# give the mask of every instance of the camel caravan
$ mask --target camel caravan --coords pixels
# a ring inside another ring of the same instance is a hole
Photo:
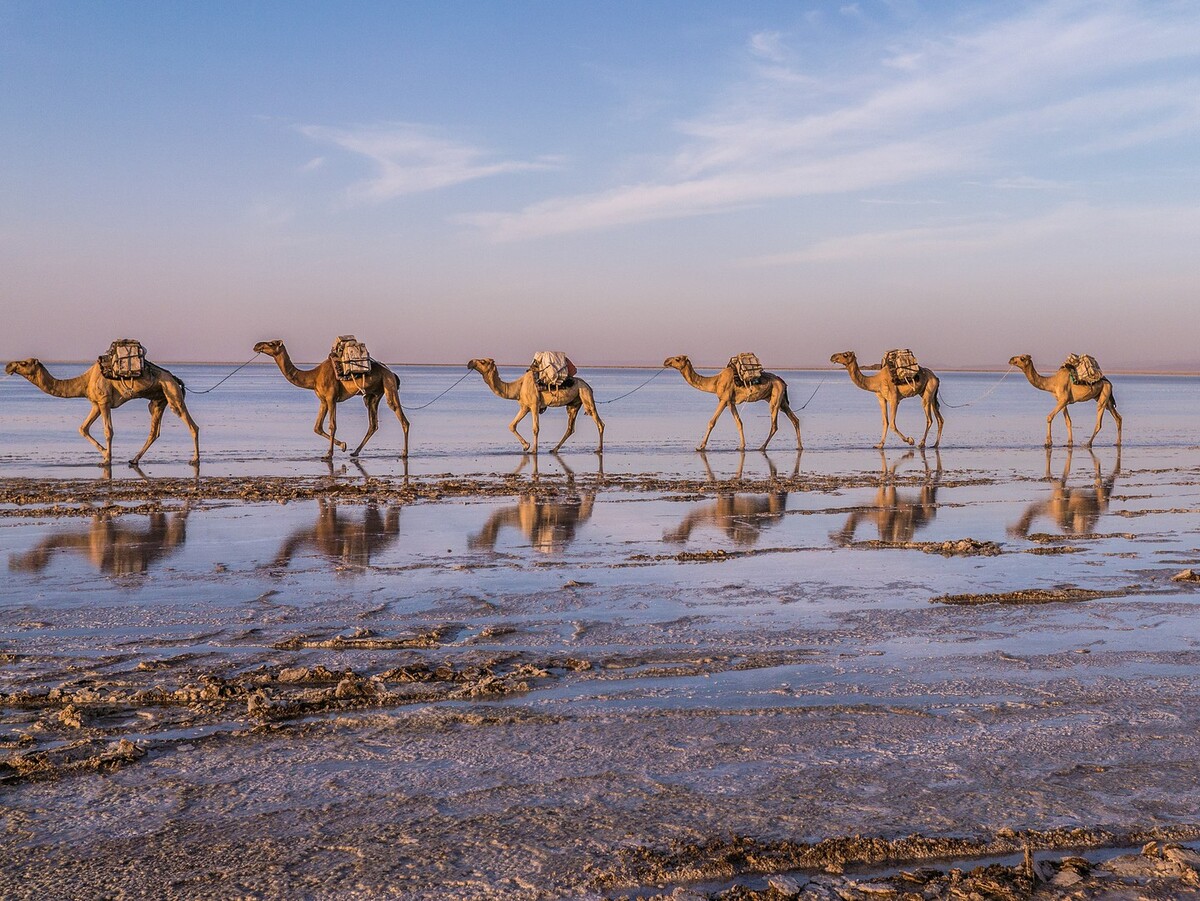
[[[87,398],[92,408],[78,430],[102,455],[104,465],[111,464],[113,435],[111,410],[137,398],[148,401],[151,429],[143,446],[129,462],[135,468],[160,434],[163,412],[169,407],[187,426],[193,438],[193,465],[199,462],[199,429],[186,408],[184,382],[146,358],[146,350],[136,339],[118,339],[90,368],[73,378],[57,379],[35,358],[9,362],[5,374],[19,375],[50,396]],[[399,379],[389,367],[371,357],[365,344],[349,334],[337,337],[328,356],[310,370],[296,367],[281,339],[255,343],[253,351],[273,358],[287,382],[316,393],[319,408],[313,431],[329,444],[322,460],[332,460],[335,449],[346,451],[349,444],[337,438],[337,404],[361,395],[369,419],[366,432],[350,456],[356,459],[379,427],[378,408],[382,398],[396,415],[403,432],[402,458],[409,456],[409,422],[399,400]],[[603,454],[604,426],[591,385],[578,376],[575,364],[562,351],[541,351],[516,381],[502,380],[494,359],[470,359],[466,368],[479,373],[487,387],[500,398],[518,402],[518,413],[508,426],[525,453],[538,454],[540,418],[551,407],[566,407],[567,428],[551,452],[557,453],[573,433],[581,408],[595,422],[598,438],[595,453]],[[727,408],[739,433],[738,450],[745,449],[745,435],[738,405],[766,401],[770,412],[770,429],[760,448],[764,452],[777,431],[779,412],[785,413],[795,429],[797,450],[803,449],[799,419],[789,402],[787,381],[764,369],[755,353],[739,353],[714,375],[701,376],[685,354],[666,358],[662,367],[678,370],[689,386],[717,396],[717,405],[696,451],[704,452],[717,421]],[[877,448],[883,448],[891,431],[910,447],[918,442],[900,431],[895,418],[901,399],[920,397],[926,424],[918,446],[925,447],[934,422],[938,424],[933,446],[940,447],[944,423],[940,407],[938,375],[920,363],[910,349],[890,349],[879,363],[861,367],[853,350],[832,354],[830,362],[845,368],[854,385],[877,396],[883,429]],[[1090,448],[1101,428],[1105,411],[1111,413],[1117,427],[1116,446],[1122,443],[1122,420],[1117,410],[1112,384],[1092,356],[1071,354],[1051,376],[1039,375],[1028,353],[1012,357],[1008,364],[1024,373],[1031,385],[1054,395],[1055,405],[1046,419],[1045,447],[1052,447],[1052,421],[1061,413],[1067,427],[1067,446],[1074,444],[1069,404],[1096,400],[1096,422],[1086,446]],[[89,432],[97,417],[102,420],[105,438],[103,446]],[[532,441],[527,441],[517,428],[527,415],[532,419]]]

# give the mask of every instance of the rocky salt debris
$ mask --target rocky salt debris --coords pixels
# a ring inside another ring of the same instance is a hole
[[[989,541],[983,541],[971,538],[936,542],[870,540],[850,543],[849,548],[872,550],[885,549],[896,549],[919,550],[925,553],[936,554],[944,556],[995,556],[1004,553],[1000,543]]]
[[[1173,576],[1171,581],[1194,583],[1200,583],[1200,572],[1190,568],[1182,571]]]
[[[1089,601],[1109,597],[1120,597],[1144,592],[1138,586],[1132,586],[1125,589],[1104,591],[1074,587],[1066,587],[1047,589],[1026,589],[1009,592],[998,593],[944,595],[930,599],[934,603],[962,606],[990,604],[1000,604],[1015,605]]]

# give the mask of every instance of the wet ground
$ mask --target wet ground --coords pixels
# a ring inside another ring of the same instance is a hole
[[[1200,467],[1193,447],[1164,445],[1086,450],[1022,448],[677,455],[654,471],[634,472],[582,454],[511,461],[504,472],[370,474],[370,461],[300,477],[114,471],[113,478],[17,475],[0,482],[0,539],[8,560],[0,622],[0,875],[7,896],[140,894],[431,898],[700,897],[887,896],[829,871],[940,863],[968,872],[976,856],[1064,848],[1040,873],[1012,869],[1006,890],[1048,892],[1071,852],[1200,837],[1200,635],[1196,632],[1200,561]],[[905,884],[928,897],[968,897],[968,882],[926,874]],[[1052,891],[1083,891],[1091,872]]]

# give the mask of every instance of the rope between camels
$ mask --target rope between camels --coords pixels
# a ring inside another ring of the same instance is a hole
[[[408,411],[418,411],[426,408],[430,406],[434,403],[439,400],[464,381],[472,374],[469,370],[465,375],[435,397],[430,401],[422,405],[413,407],[407,407]]]
[[[805,403],[796,409],[796,411],[801,411],[805,409],[816,395],[819,390],[828,379],[830,377],[826,376],[820,381],[810,396],[805,402]]]
[[[613,398],[605,400],[597,400],[596,405],[609,404],[618,401],[635,393],[648,384],[664,372],[666,368],[664,367],[656,372],[649,378],[631,390],[625,393]]]
[[[961,404],[952,404],[948,402],[943,402],[946,407],[954,409],[962,408],[971,406],[985,399],[998,389],[1005,379],[1016,369],[1011,366],[994,385],[980,396],[971,401]]]
[[[246,367],[260,355],[260,352],[256,352],[250,359],[236,368],[215,384],[205,390],[187,389],[189,393],[201,395],[209,393],[221,385],[235,374]]]

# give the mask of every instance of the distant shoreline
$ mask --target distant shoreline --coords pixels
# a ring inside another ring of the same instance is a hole
[[[1186,377],[1200,377],[1200,370],[1111,369],[1104,371],[1106,375],[1123,376],[1136,375]],[[272,361],[254,361],[247,365],[245,361],[197,361],[169,360],[160,364],[167,367],[182,365],[219,366],[237,367],[246,365],[276,367]],[[650,370],[661,368],[652,364],[589,364],[581,368],[588,370]],[[770,368],[776,372],[832,372],[845,371],[839,366],[783,366]],[[406,362],[398,363],[384,361],[391,367],[433,367],[465,370],[465,365],[457,363]],[[937,367],[935,371],[942,373],[960,373],[1003,374],[1008,368],[975,368]],[[88,366],[95,361],[67,360],[43,360],[47,365]],[[718,363],[696,363],[699,370],[717,370],[723,367]],[[499,362],[498,366],[505,368],[517,368],[528,365],[523,363]],[[297,365],[307,367],[316,366],[319,361],[297,361]]]

